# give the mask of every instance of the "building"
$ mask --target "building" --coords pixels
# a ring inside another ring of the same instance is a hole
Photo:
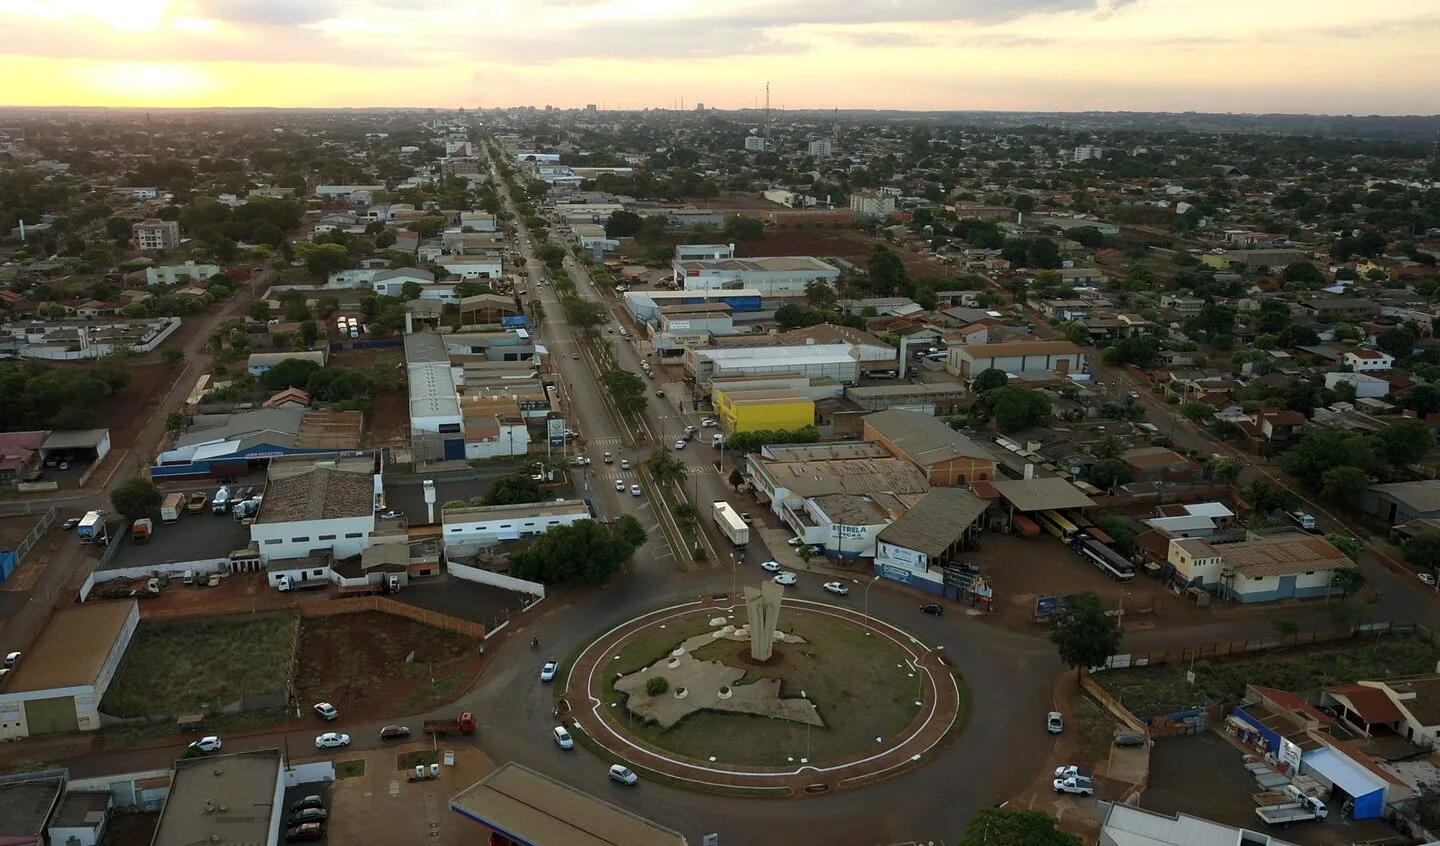
[[[481,278],[500,279],[503,274],[503,257],[497,250],[489,253],[479,253],[459,255],[442,255],[434,261],[449,273],[464,279],[477,279]]]
[[[34,735],[78,731],[94,731],[101,728],[99,704],[119,668],[139,621],[138,603],[134,600],[86,603],[58,608],[0,688],[0,740],[16,740]]]
[[[1181,813],[1169,815],[1122,803],[1098,802],[1097,819],[1101,825],[1098,846],[1218,846],[1296,846],[1291,842],[1281,840],[1268,834],[1222,824]]]
[[[874,412],[892,409],[912,411],[933,416],[950,416],[960,413],[970,393],[958,384],[941,382],[929,383],[907,383],[846,388],[844,396],[865,412]]]
[[[1244,603],[1323,597],[1333,594],[1332,580],[1336,571],[1356,569],[1356,564],[1323,538],[1299,533],[1286,533],[1237,543],[1212,543],[1201,538],[1171,539],[1167,554],[1167,568],[1173,583],[1215,591],[1232,600]]]
[[[445,508],[441,512],[442,535],[448,549],[458,544],[483,546],[535,537],[556,526],[569,525],[594,518],[584,500],[556,500],[550,502],[489,506]]]
[[[1062,378],[1072,373],[1083,373],[1086,369],[1086,356],[1075,344],[1068,341],[1029,341],[992,344],[958,346],[949,349],[945,370],[963,379],[972,380],[980,373],[993,368],[1012,375],[1027,373],[1054,373]]]
[[[178,222],[161,220],[157,218],[148,218],[143,221],[132,224],[132,238],[137,249],[145,251],[174,249],[181,244],[181,236]]]
[[[964,486],[972,482],[995,480],[996,462],[990,453],[940,419],[915,411],[892,409],[871,414],[864,418],[864,439],[878,444],[894,457],[907,461],[925,473],[930,484],[937,486]]]
[[[1390,383],[1384,379],[1374,377],[1355,372],[1325,373],[1325,384],[1327,389],[1333,391],[1341,384],[1348,384],[1354,389],[1356,399],[1379,398],[1383,397],[1390,393],[1391,389]]]
[[[177,761],[153,837],[150,846],[191,846],[204,843],[225,844],[276,844],[282,832],[284,817],[288,810],[283,803],[285,789],[284,760],[280,750],[270,749]]]
[[[146,269],[146,279],[148,285],[179,285],[195,282],[202,283],[222,272],[221,266],[210,264],[198,264],[192,261],[186,261],[183,265],[153,266]]]
[[[461,324],[466,326],[499,324],[504,318],[513,317],[521,313],[513,296],[491,293],[463,297],[459,303]]]
[[[460,398],[461,410],[464,421],[465,452],[467,460],[506,456],[524,455],[528,452],[530,439],[525,416],[515,396],[503,395],[466,395]]]
[[[887,193],[865,190],[861,190],[851,194],[849,207],[852,212],[860,216],[883,218],[894,213],[896,209],[895,198]]]
[[[768,431],[791,431],[815,425],[814,401],[792,389],[733,390],[729,391],[716,388],[712,395],[715,412],[721,427],[725,433]]]
[[[807,285],[818,280],[832,287],[841,274],[839,269],[819,259],[803,256],[789,256],[689,261],[676,260],[673,264],[673,283],[687,291],[726,289],[751,289],[759,291],[763,296],[803,296]]]
[[[773,445],[746,456],[745,476],[750,480],[758,500],[809,543],[829,544],[833,540],[816,531],[809,531],[814,522],[804,516],[805,500],[837,494],[874,498],[878,495],[918,497],[931,489],[924,474],[908,462],[892,457],[879,445],[860,442],[841,442],[801,445]]]
[[[763,136],[757,135],[747,135],[744,140],[744,149],[747,151],[765,151],[769,146],[768,139]]]
[[[819,139],[808,142],[808,152],[810,156],[817,157],[830,157],[833,153],[833,145],[831,141],[827,139]]]
[[[46,431],[34,431],[30,432],[10,432],[0,433],[0,486],[12,486],[25,479],[27,475],[40,469],[42,461],[41,448],[50,433]],[[0,576],[5,571],[0,568]]]
[[[874,562],[876,575],[939,595],[945,594],[944,568],[956,562],[960,553],[968,549],[981,528],[980,522],[989,504],[965,488],[940,487],[930,491],[878,535]]]
[[[247,372],[252,376],[260,376],[284,361],[294,359],[313,362],[323,368],[326,363],[328,353],[324,350],[311,350],[309,351],[291,351],[279,353],[251,353],[247,360]]]
[[[859,380],[860,364],[853,349],[846,345],[826,345],[686,349],[685,354],[686,372],[702,390],[709,387],[713,379],[734,376],[799,375],[811,378],[829,378],[840,384],[853,384]]]
[[[414,333],[403,336],[407,367],[407,387],[409,395],[409,413],[412,450],[418,460],[465,460],[464,420],[459,403],[455,378],[444,337],[433,333]]]
[[[305,558],[325,549],[338,559],[360,554],[368,546],[376,525],[375,516],[377,496],[381,490],[379,474],[320,466],[289,475],[270,474],[261,504],[250,527],[251,540],[265,560]]]
[[[1428,479],[1418,481],[1373,485],[1361,494],[1360,503],[1363,511],[1377,516],[1389,525],[1400,525],[1419,520],[1440,519],[1440,480]]]
[[[674,258],[675,262],[701,261],[716,261],[734,258],[735,244],[696,244],[690,245],[682,244],[676,245]]]
[[[148,471],[153,479],[196,477],[220,478],[245,475],[273,459],[285,456],[322,457],[369,454],[359,453],[365,416],[359,411],[313,411],[299,405],[278,407],[224,415],[193,415],[190,429],[177,438],[174,448],[161,453]]]
[[[1420,747],[1433,748],[1440,744],[1440,674],[1424,674],[1373,681],[1360,680],[1355,686],[1326,689],[1327,697],[1343,707],[1340,712],[1345,721],[1367,735],[1380,726],[1386,727]]]
[[[1282,270],[1289,265],[1304,261],[1309,257],[1305,251],[1297,249],[1252,249],[1248,250],[1231,250],[1220,253],[1207,253],[1201,256],[1202,263],[1210,267],[1221,270],[1228,270],[1233,267],[1252,272],[1266,272]]]
[[[375,292],[384,296],[401,297],[404,285],[408,282],[413,282],[421,286],[432,285],[436,282],[433,273],[417,267],[407,267],[391,270],[383,270],[375,272],[369,277],[369,283]]]
[[[1100,160],[1104,158],[1105,148],[1091,145],[1076,146],[1073,150],[1073,161],[1080,162],[1091,160]]]
[[[1346,350],[1342,356],[1342,364],[1348,367],[1352,372],[1361,373],[1379,370],[1390,370],[1393,366],[1394,360],[1393,356],[1380,350],[1364,348]]]

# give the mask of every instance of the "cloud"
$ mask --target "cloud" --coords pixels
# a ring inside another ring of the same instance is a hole
[[[737,56],[782,55],[806,52],[811,47],[803,42],[782,38],[761,28],[738,22],[718,20],[671,19],[653,21],[640,25],[630,22],[607,22],[569,29],[532,28],[492,39],[483,50],[484,59],[519,64],[553,64],[574,59],[600,59],[644,63],[710,59]],[[463,49],[473,41],[470,32],[456,32],[449,40],[444,32],[427,37],[427,43]]]
[[[316,23],[338,17],[344,8],[343,0],[194,0],[193,6],[196,17],[245,25],[283,26],[296,26]]]
[[[1035,14],[1092,13],[1103,17],[1141,0],[843,0],[765,0],[757,5],[731,4],[730,11],[720,12],[709,19],[743,21],[746,25],[761,28],[809,25],[860,25],[943,22],[988,25],[1007,22]],[[595,8],[607,6],[612,0],[537,0],[542,6],[573,9],[579,7]]]

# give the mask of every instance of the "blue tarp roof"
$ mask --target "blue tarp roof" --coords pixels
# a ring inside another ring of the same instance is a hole
[[[1385,789],[1386,785],[1385,781],[1348,757],[1329,748],[1324,748],[1307,753],[1302,756],[1304,770],[1313,770],[1352,797],[1359,798]]]

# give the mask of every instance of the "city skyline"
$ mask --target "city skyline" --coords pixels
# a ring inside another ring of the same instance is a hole
[[[866,0],[839,5],[803,0],[739,0],[719,10],[682,1],[657,9],[647,0],[494,0],[482,5],[439,0],[40,0],[22,5],[0,2],[0,71],[23,83],[2,99],[11,106],[496,107],[526,103],[571,108],[593,103],[620,110],[698,103],[724,110],[760,106],[769,80],[775,109],[1274,112],[1344,114],[1440,114],[1425,44],[1440,28],[1440,14],[1428,0],[1381,0],[1361,6],[1329,0],[1026,0],[916,0],[904,4]]]

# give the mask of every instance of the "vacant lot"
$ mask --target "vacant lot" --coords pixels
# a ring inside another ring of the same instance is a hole
[[[291,614],[176,622],[141,622],[116,681],[102,700],[101,711],[114,716],[175,715],[219,710],[247,697],[281,696],[287,691],[299,630],[299,618]]]
[[[1433,672],[1440,655],[1440,647],[1419,639],[1391,639],[1357,646],[1321,647],[1266,654],[1260,657],[1219,662],[1197,661],[1193,667],[1173,665],[1106,671],[1095,675],[1095,680],[1116,696],[1129,710],[1142,718],[1220,702],[1239,702],[1247,684],[1301,692],[1328,686],[1347,685],[1359,680]],[[1186,683],[1186,672],[1192,668],[1196,676],[1195,684]]]
[[[802,691],[816,706],[827,727],[808,728],[803,724],[757,716],[712,712],[696,713],[667,731],[654,725],[630,724],[630,730],[647,743],[692,758],[753,765],[781,766],[807,758],[816,765],[849,760],[878,750],[904,729],[917,716],[920,679],[911,672],[905,651],[889,641],[876,636],[866,637],[863,628],[823,615],[803,613],[787,607],[781,614],[781,628],[805,638],[806,645],[776,645],[782,660],[774,667],[748,667],[740,653],[748,654],[749,644],[720,641],[697,650],[694,657],[748,669],[740,685],[773,676],[782,679],[781,696],[800,696]],[[605,669],[619,673],[630,673],[658,660],[686,638],[708,630],[713,609],[661,628],[649,628],[625,643]],[[608,701],[624,698],[606,681]]]
[[[365,612],[304,619],[302,626],[302,644],[296,688],[301,703],[331,701],[348,717],[425,711],[458,697],[478,673],[479,643],[472,638],[379,612]]]

